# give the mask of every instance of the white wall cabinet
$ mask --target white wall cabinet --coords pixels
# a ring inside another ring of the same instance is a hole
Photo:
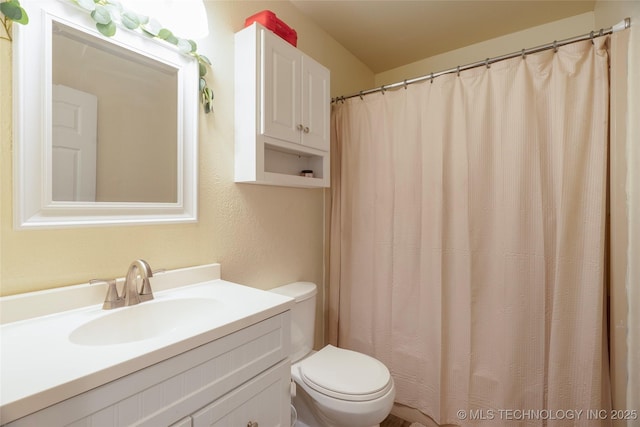
[[[203,426],[244,426],[253,421],[259,426],[290,427],[290,363],[288,358],[290,343],[290,312],[288,311],[131,374],[7,424],[12,427],[27,426],[111,426],[116,427],[136,425],[149,427],[166,426],[178,427]]]
[[[262,101],[263,128],[261,134],[282,140],[329,152],[329,71],[324,67],[266,29],[259,29],[262,34],[262,52],[264,64],[261,68],[264,95]]]
[[[258,23],[255,23],[235,34],[235,181],[276,185],[311,187],[329,187],[330,103],[330,74],[329,70]],[[313,170],[314,178],[300,176],[301,170]]]

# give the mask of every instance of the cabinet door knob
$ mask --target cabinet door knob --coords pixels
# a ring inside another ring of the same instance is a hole
[[[300,125],[297,125],[297,129],[301,131],[305,128],[304,127],[302,124],[298,124]]]
[[[253,421],[250,421],[247,423],[247,427],[259,427],[258,423]]]
[[[309,133],[309,127],[304,127],[303,130],[304,133]]]

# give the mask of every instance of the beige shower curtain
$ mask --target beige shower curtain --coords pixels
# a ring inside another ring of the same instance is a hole
[[[608,69],[607,38],[598,38],[527,56],[437,78],[401,89],[348,100],[334,106],[330,283],[330,342],[375,356],[390,368],[397,388],[397,402],[419,409],[440,424],[508,426],[608,425],[588,410],[609,408],[603,285],[608,117]]]

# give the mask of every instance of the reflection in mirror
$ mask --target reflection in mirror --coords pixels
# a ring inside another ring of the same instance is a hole
[[[119,31],[109,39],[98,32],[92,19],[84,10],[67,1],[22,0],[21,4],[30,11],[30,25],[13,27],[14,103],[14,226],[19,229],[106,225],[193,222],[197,220],[197,146],[199,99],[198,59],[183,54],[173,45],[146,37],[133,31]]]
[[[79,31],[58,22],[53,22],[52,29],[52,181],[53,201],[145,202],[177,202],[177,131],[176,120],[177,72],[175,68],[130,51],[114,48],[113,44],[95,36]]]

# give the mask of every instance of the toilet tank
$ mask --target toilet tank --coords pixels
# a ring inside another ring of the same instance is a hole
[[[293,298],[295,302],[292,312],[291,339],[291,352],[290,356],[292,363],[301,359],[313,349],[314,339],[315,315],[317,287],[314,283],[308,282],[295,282],[290,284],[281,286],[270,290],[270,291]]]

